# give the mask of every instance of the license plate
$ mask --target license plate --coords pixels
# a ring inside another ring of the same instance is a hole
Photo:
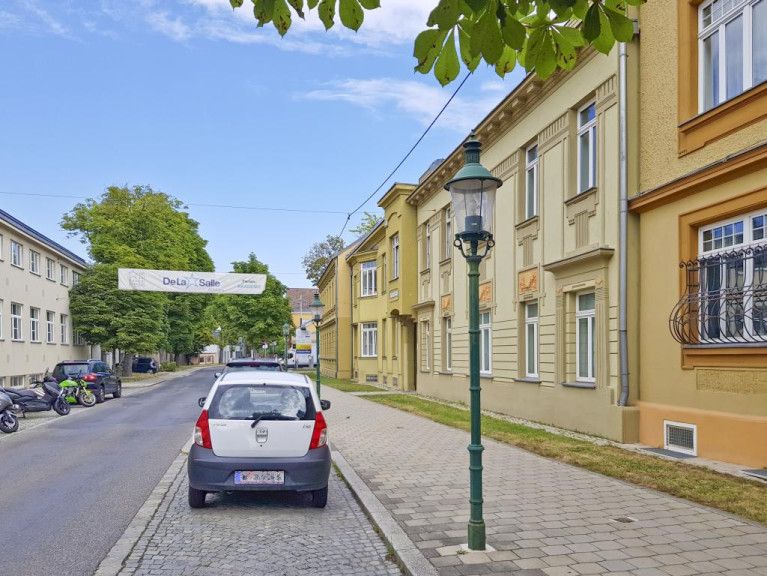
[[[235,484],[260,485],[277,485],[284,484],[284,471],[236,471],[234,480]]]

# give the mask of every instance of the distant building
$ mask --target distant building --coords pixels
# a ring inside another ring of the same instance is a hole
[[[69,289],[76,284],[88,265],[83,259],[2,210],[0,210],[0,360],[0,386],[25,386],[31,376],[38,377],[62,360],[87,359],[91,350],[83,338],[73,331],[69,303]]]

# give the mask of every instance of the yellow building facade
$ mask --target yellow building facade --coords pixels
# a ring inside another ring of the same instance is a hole
[[[639,389],[640,441],[651,446],[756,467],[767,467],[767,318],[767,52],[763,26],[767,20],[767,2],[746,0],[733,2],[676,0],[667,2],[649,2],[641,7],[640,182],[629,208],[640,217],[641,364]]]
[[[631,332],[628,342],[630,374],[626,406],[620,404],[618,321],[619,269],[619,61],[617,48],[607,56],[584,50],[574,71],[556,74],[544,82],[531,74],[478,125],[475,136],[483,143],[481,163],[504,182],[497,192],[493,230],[495,245],[480,266],[480,357],[482,408],[626,442],[636,441],[638,429],[636,398],[637,337]],[[418,301],[412,310],[416,321],[416,389],[430,396],[467,403],[469,398],[467,263],[453,243],[454,219],[445,185],[463,165],[463,152],[460,146],[420,184],[407,200],[417,211]],[[629,326],[636,326],[638,276],[629,273]],[[629,91],[637,92],[636,45],[629,45]],[[634,135],[637,131],[636,110],[629,108],[628,127]],[[638,227],[630,220],[627,235],[635,248]],[[629,181],[636,185],[636,161],[627,166]],[[629,270],[637,270],[636,254],[629,253]]]

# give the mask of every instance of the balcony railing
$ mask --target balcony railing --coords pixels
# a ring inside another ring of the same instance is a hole
[[[685,270],[686,291],[672,311],[669,320],[670,331],[675,340],[686,345],[720,345],[767,344],[767,245],[759,245],[735,251],[720,253],[681,263],[679,267]]]

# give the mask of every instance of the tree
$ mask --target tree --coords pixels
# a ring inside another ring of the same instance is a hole
[[[351,230],[349,231],[357,236],[363,236],[369,233],[377,225],[381,218],[378,214],[365,211],[362,219],[356,228],[349,229]]]
[[[578,49],[588,44],[606,55],[616,42],[629,42],[633,36],[633,23],[626,15],[626,5],[639,5],[646,0],[432,0],[438,2],[425,24],[429,27],[418,35],[414,44],[415,70],[423,74],[433,71],[436,78],[443,86],[455,80],[461,69],[460,59],[469,71],[474,71],[482,60],[493,67],[501,78],[513,69],[517,62],[543,79],[547,78],[558,68],[569,70],[575,65]],[[344,27],[357,31],[363,24],[365,11],[380,8],[380,0],[252,0],[259,28],[271,22],[283,37],[292,24],[292,12],[304,19],[304,10],[318,9],[318,14],[327,31],[335,24],[337,6],[340,22]],[[241,7],[244,0],[229,0],[233,8]]]
[[[307,278],[313,285],[317,285],[322,274],[331,259],[344,249],[344,241],[340,236],[328,235],[324,242],[315,243],[303,258],[302,262]]]
[[[269,272],[268,265],[261,263],[252,252],[247,261],[232,262],[234,273],[267,274],[267,279],[264,292],[259,295],[217,295],[213,308],[213,316],[222,328],[222,334],[226,335],[226,341],[233,342],[241,338],[252,348],[260,349],[264,339],[268,342],[277,341],[282,337],[282,327],[284,323],[292,324],[292,318],[290,302],[285,296],[288,288]]]
[[[124,354],[122,361],[124,372],[130,375],[133,353],[152,353],[163,346],[178,354],[187,354],[200,351],[200,327],[209,298],[199,295],[117,291],[117,267],[204,271],[213,271],[213,262],[205,249],[206,243],[198,234],[198,223],[190,218],[181,202],[148,186],[134,187],[109,187],[98,200],[92,199],[76,205],[62,220],[62,227],[85,244],[95,264],[81,279],[81,285],[72,290],[70,301],[74,328],[83,334],[88,342],[110,348],[119,348]]]

